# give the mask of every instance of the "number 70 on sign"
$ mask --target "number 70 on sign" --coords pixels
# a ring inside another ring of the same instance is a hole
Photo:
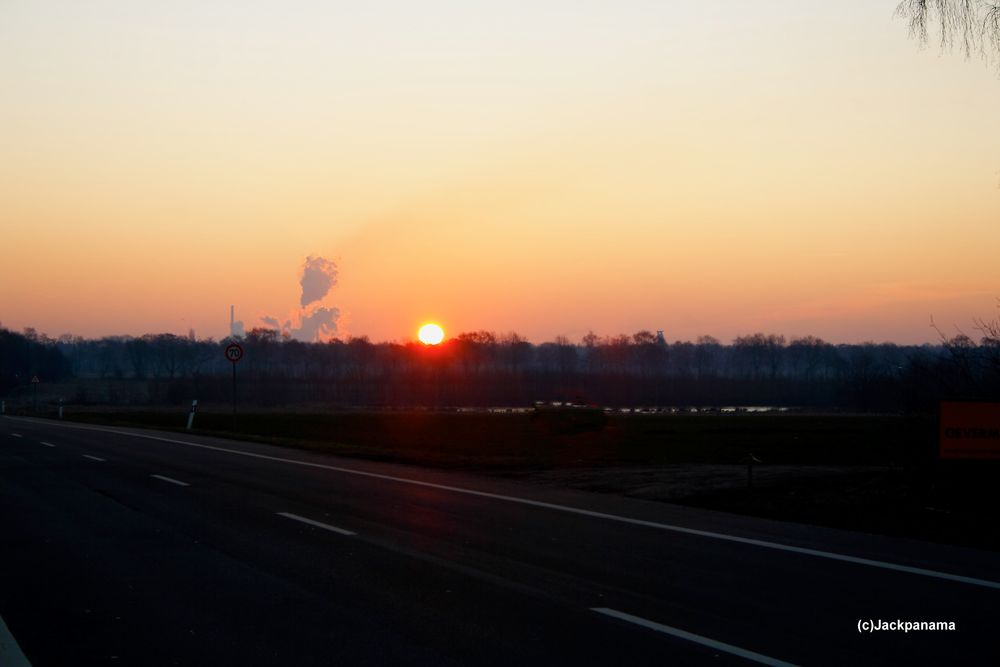
[[[244,353],[242,348],[239,344],[231,343],[225,349],[225,355],[228,360],[235,364],[241,360]]]

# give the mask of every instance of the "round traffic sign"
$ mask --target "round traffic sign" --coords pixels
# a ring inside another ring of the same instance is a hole
[[[230,343],[225,349],[225,357],[234,364],[242,359],[243,355],[243,349],[238,343]]]

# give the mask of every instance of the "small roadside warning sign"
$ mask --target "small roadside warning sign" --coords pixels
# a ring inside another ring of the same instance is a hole
[[[942,459],[1000,459],[1000,403],[990,402],[946,402],[941,402],[940,409],[939,454]]]
[[[36,375],[35,377],[34,375],[31,381],[32,384],[36,384],[40,383],[40,380],[38,376]]]

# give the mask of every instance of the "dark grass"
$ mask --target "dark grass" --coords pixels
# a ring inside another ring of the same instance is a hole
[[[603,424],[567,424],[557,415],[465,413],[419,411],[387,412],[289,413],[251,413],[238,415],[234,432],[231,414],[205,411],[196,416],[194,433],[252,439],[358,457],[441,467],[483,470],[504,469],[541,469],[570,466],[663,465],[681,463],[741,463],[751,453],[766,464],[898,465],[926,458],[933,453],[934,421],[890,416],[848,415],[610,415]],[[160,410],[98,411],[67,411],[67,419],[95,423],[139,426],[181,431],[186,423],[186,413]]]

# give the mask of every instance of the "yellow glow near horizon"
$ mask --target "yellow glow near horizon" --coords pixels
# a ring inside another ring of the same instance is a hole
[[[1000,101],[996,72],[979,62],[917,46],[892,11],[899,0],[747,3],[566,2],[492,3],[421,2],[143,3],[0,1],[0,326],[91,336],[171,332],[220,338],[229,334],[229,305],[249,329],[303,316],[297,273],[307,255],[337,262],[340,278],[325,303],[339,310],[336,337],[411,338],[400,322],[422,324],[431,313],[447,313],[450,336],[465,331],[515,332],[534,341],[665,329],[670,340],[693,340],[706,333],[726,341],[756,331],[819,336],[834,342],[935,342],[930,321],[972,329],[972,317],[996,317],[1000,283],[999,133],[994,120]]]
[[[431,346],[440,344],[444,338],[444,332],[441,326],[433,323],[427,323],[420,328],[418,334],[418,338],[423,344]]]

